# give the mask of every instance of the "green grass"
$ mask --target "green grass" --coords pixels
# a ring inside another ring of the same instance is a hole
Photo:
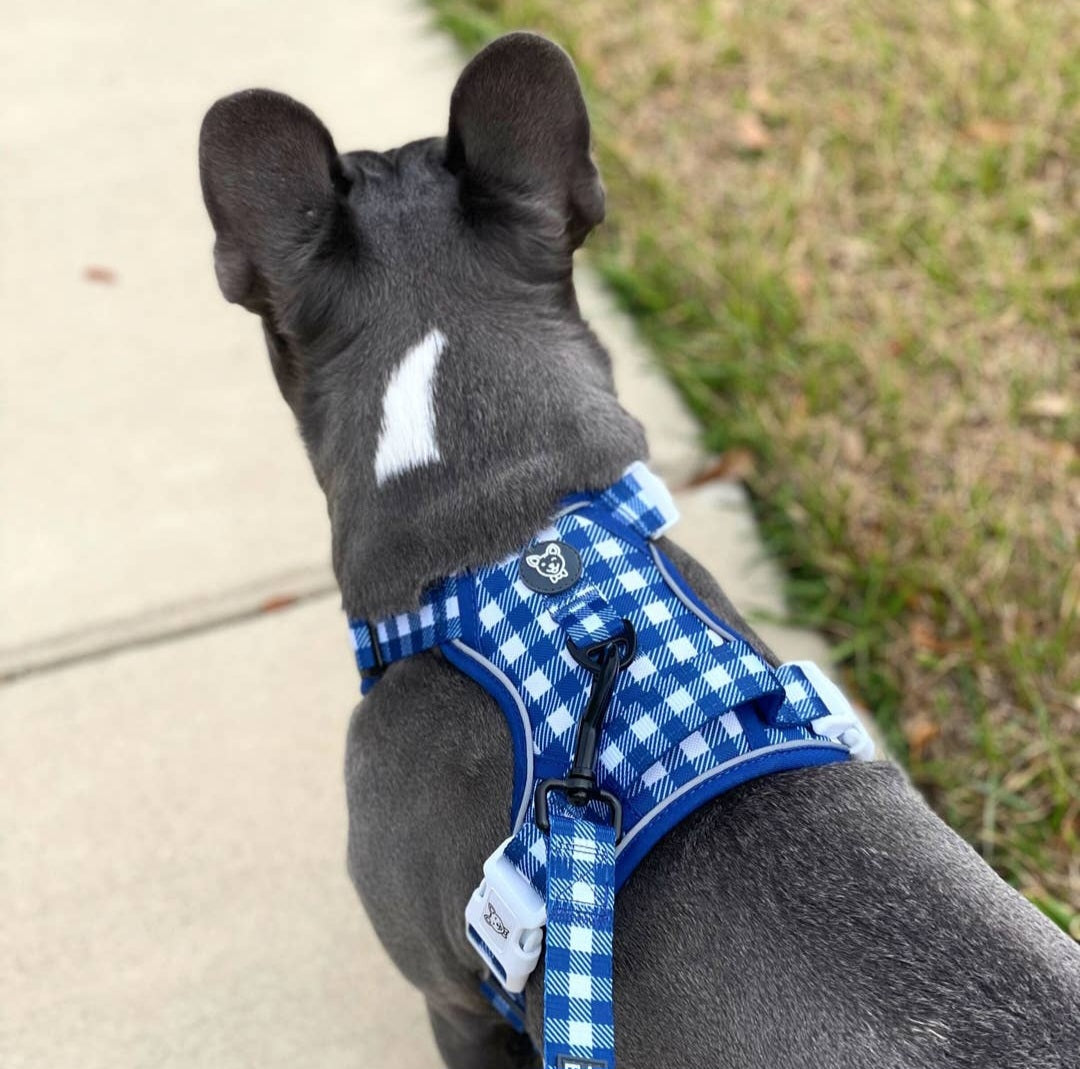
[[[793,614],[831,635],[855,690],[939,812],[1056,921],[1080,938],[1080,458],[1080,181],[1080,7],[1051,0],[947,0],[930,6],[911,0],[667,0],[632,6],[612,0],[431,0],[439,18],[470,50],[510,28],[536,28],[565,44],[579,65],[593,117],[595,148],[609,191],[608,223],[589,241],[591,258],[631,313],[699,418],[712,450],[748,450],[755,459],[750,484],[767,539],[788,569]]]

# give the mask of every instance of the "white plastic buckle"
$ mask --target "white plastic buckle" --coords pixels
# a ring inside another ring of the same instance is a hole
[[[465,911],[467,939],[492,968],[495,975],[507,992],[514,994],[522,992],[540,957],[546,914],[545,903],[536,890],[504,855],[509,838],[484,862],[484,879],[472,895]]]
[[[791,662],[800,668],[810,684],[829,710],[829,714],[811,721],[810,726],[816,734],[836,741],[847,748],[855,760],[868,761],[873,759],[876,749],[875,744],[847,697],[816,663],[809,661]]]

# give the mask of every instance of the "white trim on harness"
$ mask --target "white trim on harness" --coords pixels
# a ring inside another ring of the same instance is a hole
[[[638,484],[643,498],[649,501],[654,508],[667,518],[663,524],[653,529],[648,536],[650,540],[658,539],[667,533],[678,521],[680,516],[678,507],[670,490],[664,481],[647,467],[643,461],[636,461],[627,468],[624,478],[629,474]]]

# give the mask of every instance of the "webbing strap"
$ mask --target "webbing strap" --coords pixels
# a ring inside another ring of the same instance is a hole
[[[639,460],[630,466],[619,481],[596,496],[598,500],[608,507],[618,518],[646,538],[657,538],[678,521],[679,513],[672,496],[665,483]]]
[[[775,672],[785,691],[785,700],[773,722],[778,723],[807,723],[818,736],[838,741],[848,749],[856,760],[872,760],[875,752],[875,744],[853,707],[839,687],[814,662],[800,661],[782,664]]]
[[[577,647],[585,647],[597,642],[615,638],[625,631],[624,623],[613,610],[596,585],[589,581],[577,585],[550,606],[550,611],[553,618],[562,628]]]
[[[615,1069],[612,969],[615,831],[609,824],[590,821],[586,812],[558,798],[550,802],[549,860],[546,899],[547,915],[544,992],[544,1069],[569,1069],[572,1065],[593,1069]]]
[[[349,627],[358,666],[363,675],[396,661],[461,637],[462,624],[458,577],[451,577],[439,585],[436,592],[429,596],[417,611],[397,614],[374,622],[350,619]]]
[[[492,1006],[514,1030],[521,1034],[525,1034],[524,1011],[523,1000],[521,996],[513,996],[509,994],[497,982],[484,980],[480,982],[480,991]]]

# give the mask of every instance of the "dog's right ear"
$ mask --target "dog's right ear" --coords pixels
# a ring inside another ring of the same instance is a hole
[[[463,178],[463,195],[478,194],[485,202],[522,207],[543,219],[554,237],[564,238],[573,250],[604,217],[604,190],[590,154],[590,125],[576,72],[568,55],[559,46],[535,33],[517,32],[498,38],[475,56],[462,73],[451,97],[446,167]]]
[[[199,149],[200,175],[204,199],[216,233],[215,266],[218,281],[225,298],[262,314],[267,300],[286,294],[339,219],[339,192],[345,184],[334,143],[327,129],[310,110],[286,95],[257,88],[222,98],[211,107],[202,124]]]

